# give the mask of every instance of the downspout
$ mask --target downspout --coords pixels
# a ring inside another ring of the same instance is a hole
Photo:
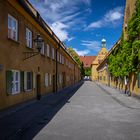
[[[55,84],[56,92],[57,94],[58,89],[57,82],[58,78],[57,80],[58,74],[58,62],[57,57],[58,51],[60,48],[60,44],[59,44],[57,49],[56,50],[56,76],[55,80],[56,78]]]

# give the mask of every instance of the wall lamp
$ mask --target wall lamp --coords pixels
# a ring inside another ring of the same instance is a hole
[[[36,55],[40,54],[44,41],[41,37],[40,34],[37,34],[36,38],[33,40],[35,42],[35,46],[38,51],[36,51],[38,52],[34,51],[30,52],[32,51],[28,52],[23,52],[25,56],[26,57],[22,60],[24,60],[28,59]]]

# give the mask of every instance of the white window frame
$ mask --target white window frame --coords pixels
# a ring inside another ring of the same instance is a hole
[[[52,46],[52,59],[55,59],[54,52],[54,48]]]
[[[13,40],[18,41],[18,20],[14,18],[14,17],[9,14],[8,14],[8,38],[13,39]],[[15,27],[14,27],[14,24],[15,24]],[[15,23],[14,23],[15,22]]]
[[[48,75],[50,74],[46,73],[45,76],[45,86],[48,87],[49,85],[49,76]]]
[[[70,78],[68,74],[67,76],[66,79],[67,77],[67,82],[71,81],[70,80]]]
[[[57,52],[57,60],[59,63],[60,59],[60,54],[61,53]]]
[[[51,74],[49,74],[49,85],[52,85],[52,81]]]
[[[62,54],[62,64],[64,64],[64,56]]]
[[[13,95],[19,93],[20,93],[20,71],[16,70],[12,70],[13,77],[12,84],[12,93]],[[16,84],[18,84],[18,88],[17,86],[18,90],[16,90],[16,89]],[[16,74],[18,74],[18,79],[16,79]]]
[[[45,45],[47,46],[47,56],[50,57],[50,48],[49,44]]]
[[[43,55],[45,55],[45,50],[44,41],[42,45],[41,52],[39,52]]]
[[[26,26],[26,43],[27,47],[32,48],[32,31],[28,28]]]
[[[58,62],[62,63],[62,56],[60,52],[60,61]]]

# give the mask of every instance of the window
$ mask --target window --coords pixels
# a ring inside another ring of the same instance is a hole
[[[32,48],[32,33],[27,27],[26,29],[26,43],[27,47]]]
[[[68,75],[66,78],[67,82],[70,81],[70,77]]]
[[[66,66],[68,66],[68,59],[66,59]]]
[[[33,87],[33,73],[31,72],[24,72],[24,90],[27,91],[32,89]]]
[[[61,85],[62,81],[62,76],[63,75],[59,74],[59,82]]]
[[[8,70],[10,71],[6,71],[6,85],[7,93],[15,94],[20,92],[20,71],[14,70]]]
[[[47,56],[50,57],[50,47],[47,43]]]
[[[59,62],[62,63],[62,55],[60,53],[60,57]]]
[[[61,84],[61,74],[57,75],[59,76],[59,84]]]
[[[55,59],[54,52],[54,48],[52,48],[52,59]]]
[[[47,88],[49,84],[48,83],[48,73],[46,73],[45,76],[45,85]]]
[[[57,61],[59,62],[60,61],[59,56],[59,52],[57,52]]]
[[[51,74],[49,74],[49,85],[53,84],[52,83],[51,78]]]
[[[62,54],[62,64],[64,64],[64,56]]]
[[[8,38],[10,38],[16,41],[18,40],[18,22],[17,21],[13,16],[9,15],[8,16]]]
[[[140,71],[137,76],[137,78],[138,88],[140,88]]]
[[[57,84],[59,84],[59,73],[57,76]]]
[[[45,55],[43,54],[45,54],[45,49],[44,44],[43,42],[41,50],[41,54]]]
[[[32,88],[32,84],[33,84],[32,80],[33,76],[32,78],[32,72],[27,72],[27,90],[31,90]]]

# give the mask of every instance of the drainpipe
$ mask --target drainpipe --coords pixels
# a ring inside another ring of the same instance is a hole
[[[58,51],[60,48],[60,44],[59,44],[57,49],[56,50],[56,76],[55,80],[56,78],[55,84],[56,92],[57,94],[58,89],[57,82],[58,78],[57,80],[58,74],[58,66],[57,55]]]

